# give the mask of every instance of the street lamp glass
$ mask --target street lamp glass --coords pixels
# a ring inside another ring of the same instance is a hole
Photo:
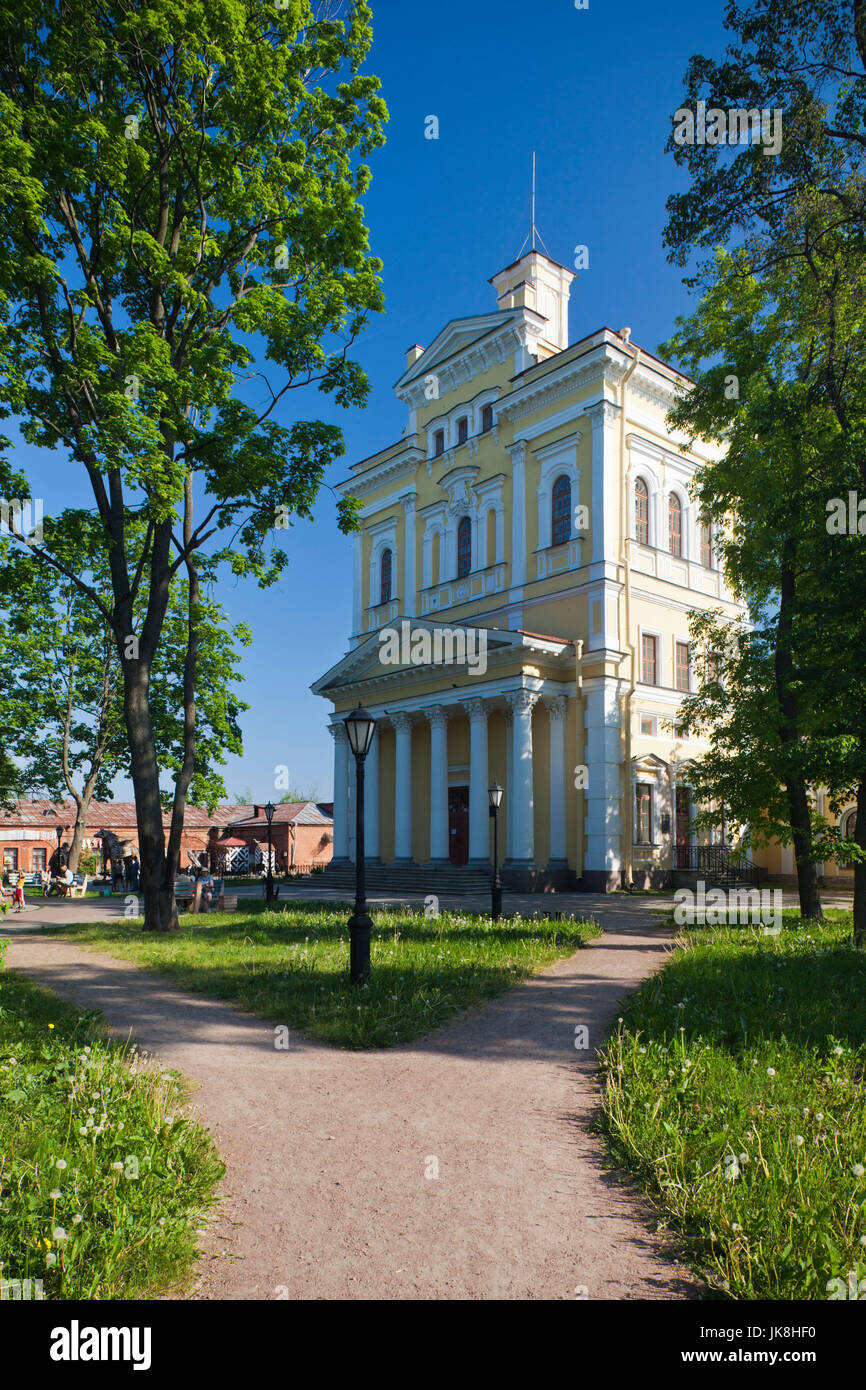
[[[503,789],[499,784],[495,784],[489,787],[488,792],[489,802],[492,807],[498,808],[501,802],[503,794]]]
[[[270,801],[264,806],[264,812],[269,825],[272,821],[275,809],[274,805]]]
[[[358,706],[344,721],[351,750],[356,758],[362,758],[366,756],[371,745],[375,729],[375,721],[373,717],[359,702]]]

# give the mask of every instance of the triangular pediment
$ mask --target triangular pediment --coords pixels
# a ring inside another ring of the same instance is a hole
[[[479,624],[462,624],[432,621],[427,619],[397,617],[384,627],[364,639],[309,688],[315,694],[334,699],[341,690],[367,681],[441,671],[441,664],[436,662],[424,663],[412,658],[414,634],[423,629],[435,637],[435,633],[484,632],[488,659],[523,650],[527,651],[548,650],[553,653],[570,644],[564,639],[535,637],[530,634],[507,629],[485,628]],[[382,661],[383,644],[379,635],[386,630],[396,632],[401,639],[400,647],[409,657],[408,661],[398,660]],[[409,624],[408,640],[403,638],[403,623]],[[450,650],[449,640],[446,636],[446,647]]]
[[[503,310],[449,321],[419,358],[410,366],[397,383],[395,389],[399,391],[414,381],[424,377],[438,366],[445,363],[521,316],[522,310]]]

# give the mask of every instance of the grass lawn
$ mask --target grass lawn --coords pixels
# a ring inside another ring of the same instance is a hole
[[[802,928],[797,911],[786,911],[781,935],[765,935],[761,927],[698,927],[684,931],[668,964],[624,1005],[621,1019],[602,1056],[605,1092],[602,1124],[616,1162],[630,1169],[655,1200],[664,1221],[684,1235],[697,1268],[717,1291],[738,1299],[824,1299],[846,1296],[849,1272],[866,1279],[866,954],[851,948],[851,913],[831,912],[825,925]]]
[[[570,954],[600,932],[595,922],[511,920],[494,923],[484,916],[444,913],[432,919],[405,909],[372,913],[372,979],[368,985],[353,989],[348,982],[348,907],[287,902],[271,909],[253,900],[238,912],[195,916],[183,913],[179,932],[167,934],[142,933],[140,919],[117,919],[95,924],[69,925],[56,929],[63,936],[168,976],[188,989],[225,1001],[327,1042],[349,1048],[387,1047],[407,1042],[444,1024],[462,1009],[495,996],[558,959]]]
[[[131,1048],[106,1041],[95,1015],[67,1006],[23,977],[0,968],[0,1275],[0,1298],[16,1296],[5,1281],[41,1280],[44,1299],[123,1299],[155,1297],[186,1275],[196,1249],[196,1232],[224,1169],[205,1131],[183,1118],[184,1091],[177,1077],[152,1071]],[[40,1296],[31,1282],[30,1297]]]

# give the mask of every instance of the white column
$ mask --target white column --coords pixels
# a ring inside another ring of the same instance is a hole
[[[487,866],[490,861],[490,843],[488,782],[488,739],[487,708],[483,699],[468,700],[465,706],[470,718],[469,834],[469,864]]]
[[[412,862],[412,791],[411,766],[412,722],[406,714],[397,714],[391,719],[395,729],[396,747],[395,805],[395,862],[405,863]]]
[[[448,813],[447,715],[444,707],[436,706],[427,711],[431,737],[430,796],[430,863],[435,864],[445,864],[449,863]]]
[[[379,750],[380,744],[379,731],[377,725],[365,762],[365,792],[364,817],[365,861],[379,861]]]
[[[534,818],[533,785],[532,728],[532,710],[539,696],[527,689],[508,693],[507,698],[514,712],[513,736],[513,792],[514,830],[512,859],[514,864],[530,866],[534,864]]]
[[[509,705],[505,713],[506,735],[506,780],[505,795],[506,817],[506,856],[509,861],[513,856],[514,803],[513,756],[513,712]]]
[[[525,441],[520,441],[509,447],[512,465],[512,535],[509,601],[519,601],[522,597],[522,588],[526,581],[526,546],[525,468],[526,446]]]
[[[586,852],[584,862],[584,879],[588,887],[602,891],[618,887],[622,863],[622,831],[621,712],[620,705],[621,683],[614,677],[598,677],[584,681],[585,760],[588,782],[585,798]]]
[[[591,584],[587,596],[591,614],[596,603],[601,605],[600,624],[591,623],[588,648],[619,647],[618,616],[619,592],[618,561],[619,537],[615,527],[620,505],[621,483],[617,461],[618,451],[617,434],[620,408],[605,399],[586,411],[591,424],[592,436],[590,519],[592,533]],[[622,519],[623,526],[630,529],[633,510]],[[633,490],[629,487],[627,507],[633,509]]]
[[[549,868],[567,867],[566,843],[566,768],[565,764],[566,746],[565,733],[566,727],[567,699],[562,695],[544,701],[548,711],[550,735],[550,849]]]
[[[405,527],[404,584],[404,600],[402,606],[402,613],[409,618],[416,615],[416,497],[414,492],[401,497],[404,508]]]
[[[342,721],[329,726],[334,742],[334,765],[333,860],[348,860],[348,741],[345,726]]]
[[[362,559],[362,532],[355,532],[353,540],[353,635],[362,635],[363,629],[363,582]]]
[[[348,786],[348,831],[349,857],[352,863],[356,862],[356,777],[357,765],[355,757],[350,750],[348,761],[349,765]]]

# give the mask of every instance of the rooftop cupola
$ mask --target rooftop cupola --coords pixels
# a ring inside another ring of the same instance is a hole
[[[568,308],[571,281],[575,278],[574,273],[534,248],[490,279],[495,289],[499,309],[522,307],[533,311],[547,321],[537,345],[537,356],[540,361],[568,347]]]

